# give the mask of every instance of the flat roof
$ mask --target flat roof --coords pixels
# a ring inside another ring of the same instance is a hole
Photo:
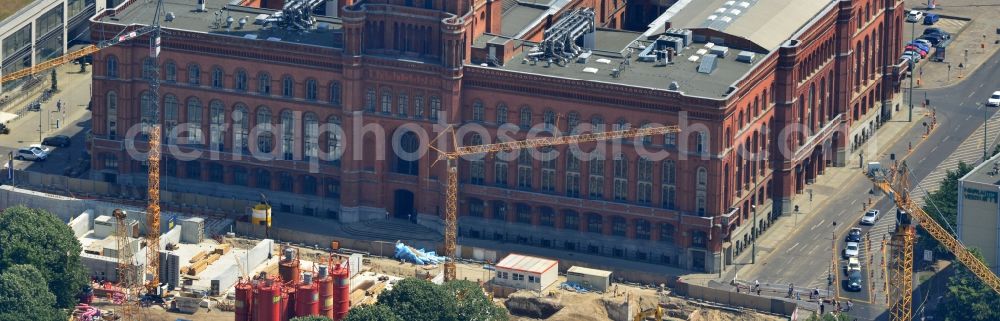
[[[0,2],[0,21],[1,21],[12,15],[17,11],[22,9],[35,0],[4,0]]]
[[[568,273],[574,273],[588,275],[603,277],[609,277],[613,273],[610,271],[602,270],[589,268],[578,266],[573,266],[568,269]]]
[[[695,29],[702,28],[711,29],[723,32],[746,39],[768,50],[773,50],[789,39],[834,0],[797,0],[793,1],[781,0],[703,0],[701,1],[692,1],[670,19],[671,26],[675,28]]]
[[[517,271],[541,274],[558,265],[558,261],[553,260],[516,254],[509,254],[496,265],[496,268],[500,268]]]
[[[161,21],[161,25],[167,29],[190,31],[244,38],[248,35],[254,35],[259,41],[269,40],[329,47],[335,47],[333,32],[342,28],[339,18],[316,16],[317,22],[312,29],[306,32],[291,31],[280,28],[265,27],[254,23],[256,16],[263,14],[269,15],[278,11],[264,8],[256,8],[234,5],[226,5],[224,1],[206,1],[205,13],[195,11],[195,1],[187,0],[163,0],[163,13],[173,13],[176,17],[171,21]],[[106,23],[129,25],[135,24],[142,25],[148,25],[152,23],[156,5],[155,1],[147,2],[137,1],[121,10],[116,16],[106,16],[98,21]],[[220,27],[215,27],[216,13],[222,10]],[[225,19],[230,16],[235,20],[231,28],[226,28]],[[244,17],[249,21],[241,29],[237,22]]]
[[[972,182],[984,184],[1000,185],[1000,154],[997,154],[986,161],[978,165],[971,171],[961,178],[962,181]]]
[[[729,91],[729,87],[751,70],[765,54],[757,53],[753,64],[734,61],[740,50],[731,49],[727,57],[723,59],[717,59],[717,65],[713,73],[707,74],[697,72],[700,61],[694,62],[687,60],[691,55],[698,55],[699,49],[704,49],[705,44],[695,43],[680,52],[673,63],[662,66],[652,62],[642,62],[637,59],[642,47],[652,44],[642,38],[642,33],[616,30],[599,29],[596,33],[596,47],[589,59],[583,63],[573,61],[563,67],[541,61],[534,64],[524,60],[530,50],[526,48],[498,69],[571,79],[601,82],[666,90],[672,82],[678,82],[679,90],[687,95],[710,98],[723,98]],[[618,68],[621,61],[625,60],[625,53],[631,48],[633,53],[628,65],[618,78],[612,76],[612,70]],[[585,72],[584,68],[595,68],[597,72]]]

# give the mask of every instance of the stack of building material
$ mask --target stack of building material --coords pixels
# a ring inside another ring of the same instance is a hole
[[[223,255],[227,254],[232,248],[231,244],[225,243],[227,244],[221,244],[217,246],[213,252],[214,254]]]
[[[222,254],[219,254],[225,251],[217,247],[213,252],[202,259],[195,262],[187,269],[186,274],[193,276],[198,274],[205,270],[208,266],[212,264],[221,258]]]

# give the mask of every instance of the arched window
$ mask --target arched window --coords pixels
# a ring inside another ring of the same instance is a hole
[[[365,100],[365,110],[368,112],[375,112],[376,100],[376,96],[375,89],[371,87],[370,87],[366,89]]]
[[[247,73],[244,69],[240,69],[236,71],[235,80],[235,89],[239,91],[247,91],[248,87],[247,84]]]
[[[676,203],[676,166],[674,160],[666,160],[662,163],[661,180],[661,204],[663,208],[670,209],[675,209]]]
[[[332,81],[330,84],[330,98],[329,100],[332,105],[336,106],[340,106],[342,103],[342,94],[341,83],[338,81]]]
[[[603,218],[599,214],[591,213],[587,215],[587,232],[593,233],[602,234],[603,230],[602,222],[603,224]]]
[[[430,105],[430,110],[429,119],[432,120],[437,120],[439,116],[439,112],[441,111],[441,101],[440,97],[436,96],[432,96],[429,103]]]
[[[306,84],[306,97],[304,97],[308,100],[316,100],[318,95],[317,92],[317,81],[314,79],[307,79]]]
[[[592,132],[603,132],[604,130],[604,122],[602,117],[598,115],[596,115],[591,117]]]
[[[187,139],[187,144],[204,144],[202,132],[202,105],[199,99],[195,97],[190,97],[187,101],[187,117],[186,122],[189,126],[187,129],[188,134]]]
[[[496,110],[496,122],[498,125],[507,123],[508,115],[508,110],[507,105],[503,103],[499,103]]]
[[[187,71],[188,77],[188,83],[194,85],[200,85],[200,69],[199,65],[195,64],[189,64],[188,67]]]
[[[612,220],[612,233],[614,236],[618,236],[622,237],[626,236],[627,227],[627,223],[625,219],[619,216],[614,216]]]
[[[177,97],[172,94],[167,94],[164,98],[164,124],[165,126],[163,134],[163,141],[167,144],[173,144],[177,142],[177,132],[174,132],[179,121],[179,101]]]
[[[555,123],[556,119],[555,114],[552,110],[546,110],[543,114],[543,120],[546,129],[551,130],[555,128]]]
[[[314,113],[308,112],[303,116],[304,138],[304,144],[303,148],[306,159],[312,159],[318,157],[319,131],[318,118]]]
[[[397,97],[397,112],[399,117],[406,118],[409,113],[409,103],[408,94],[405,92],[400,92]]]
[[[273,141],[274,135],[271,120],[271,110],[266,106],[260,106],[257,110],[256,118],[258,131],[257,144],[258,151],[264,153],[271,153],[273,149]]]
[[[165,77],[164,77],[167,82],[176,82],[177,78],[177,74],[176,65],[173,61],[168,61],[168,62],[164,64],[164,69]]]
[[[117,136],[117,115],[118,97],[116,91],[108,91],[106,95],[107,123],[107,131],[109,139],[114,140]]]
[[[271,95],[271,82],[269,74],[262,72],[258,76],[258,93],[262,95]]]
[[[327,123],[330,129],[326,130],[327,134],[327,160],[330,161],[339,166],[342,152],[342,140],[340,128],[341,122],[339,116],[331,116],[327,119]]]
[[[381,96],[381,112],[384,114],[391,114],[392,112],[391,107],[392,109],[392,92],[388,89],[383,89]]]
[[[567,131],[574,133],[576,132],[576,128],[579,124],[580,117],[579,113],[573,111],[568,114],[567,119],[567,124],[568,126]]]
[[[592,158],[588,161],[589,165],[589,179],[588,183],[590,197],[594,199],[599,199],[603,198],[604,184],[604,164],[605,160],[603,155],[599,152],[592,153]]]
[[[629,160],[621,154],[615,155],[614,164],[614,168],[613,172],[614,176],[614,199],[618,201],[623,201],[627,200],[628,194],[628,174]]]
[[[283,159],[288,160],[294,160],[294,149],[295,143],[294,138],[295,120],[291,111],[285,108],[280,114],[282,137],[282,149]]]
[[[645,144],[652,144],[652,136],[650,135],[644,135],[646,136],[642,136],[642,143]],[[641,125],[641,128],[648,128],[651,126],[646,122],[645,121],[643,125]]]
[[[556,186],[555,187],[556,177],[556,157],[552,155],[553,147],[546,147],[542,149],[541,158],[541,184],[540,189],[545,192],[555,192]]]
[[[635,238],[641,240],[650,240],[650,222],[644,219],[637,219],[635,222]]]
[[[518,188],[525,189],[532,189],[533,177],[532,178],[533,171],[533,164],[530,149],[522,149],[519,151],[518,162]]]
[[[470,182],[473,184],[480,185],[484,184],[485,176],[485,166],[483,157],[477,157],[470,161],[470,175],[471,177]],[[477,133],[473,133],[470,137],[470,145],[474,146],[483,144],[483,140],[481,136]]]
[[[473,121],[482,122],[484,117],[484,107],[483,102],[479,100],[475,100],[472,105],[472,119]]]
[[[424,100],[422,95],[418,94],[416,95],[415,95],[413,99],[414,111],[414,118],[418,119],[422,119],[424,116]]]
[[[696,184],[696,210],[699,216],[706,216],[707,190],[707,170],[703,167],[699,167],[696,172],[697,173]]]
[[[618,119],[613,129],[613,130],[617,131],[622,130],[626,130],[630,128],[630,125],[625,119],[621,118],[623,119]]]
[[[575,155],[570,153],[565,156],[566,162],[566,195],[570,197],[580,197],[580,159]]]
[[[522,106],[520,110],[519,119],[519,125],[521,128],[521,130],[527,130],[531,127],[532,123],[532,114],[529,106]]]
[[[289,98],[294,97],[294,84],[295,84],[294,80],[291,76],[287,75],[282,78],[282,96]]]
[[[222,102],[218,100],[214,100],[210,102],[210,149],[217,151],[224,151],[225,123],[225,110]]]
[[[653,162],[645,157],[640,157],[638,162],[637,171],[637,202],[643,204],[647,204],[651,203],[652,193]]]
[[[224,84],[224,72],[221,67],[213,67],[212,72],[212,87],[215,88],[222,88]]]
[[[107,56],[106,65],[106,77],[113,79],[118,78],[119,74],[118,73],[118,62],[116,56]]]
[[[419,159],[412,159],[420,156],[418,154],[419,146],[419,137],[412,131],[406,131],[400,138],[400,150],[406,155],[396,155],[396,172],[399,173],[411,175],[418,175],[419,171]]]
[[[233,120],[234,135],[233,150],[234,153],[244,153],[248,151],[249,119],[248,109],[244,104],[239,103],[235,105],[232,116]]]

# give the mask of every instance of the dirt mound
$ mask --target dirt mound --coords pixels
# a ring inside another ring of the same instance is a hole
[[[510,295],[504,304],[510,312],[515,315],[539,319],[546,319],[563,309],[563,305],[561,302],[561,297],[557,294],[553,294],[549,296],[541,297],[535,293],[527,291],[519,291]]]

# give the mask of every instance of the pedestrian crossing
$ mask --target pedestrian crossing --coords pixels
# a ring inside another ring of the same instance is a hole
[[[960,162],[964,162],[968,164],[977,164],[982,160],[983,152],[982,148],[983,144],[983,127],[981,124],[966,140],[961,143],[952,155],[948,157],[920,182],[915,188],[911,188],[911,196],[918,206],[924,206],[924,198],[927,194],[932,193],[938,189],[940,183],[946,176],[948,170],[955,170]],[[995,113],[992,117],[987,120],[987,132],[988,138],[991,142],[990,146],[995,146],[1000,138],[1000,118],[1000,113]],[[967,123],[972,120],[968,118],[965,122],[959,121],[961,123]],[[916,165],[913,160],[910,160],[912,165]]]

